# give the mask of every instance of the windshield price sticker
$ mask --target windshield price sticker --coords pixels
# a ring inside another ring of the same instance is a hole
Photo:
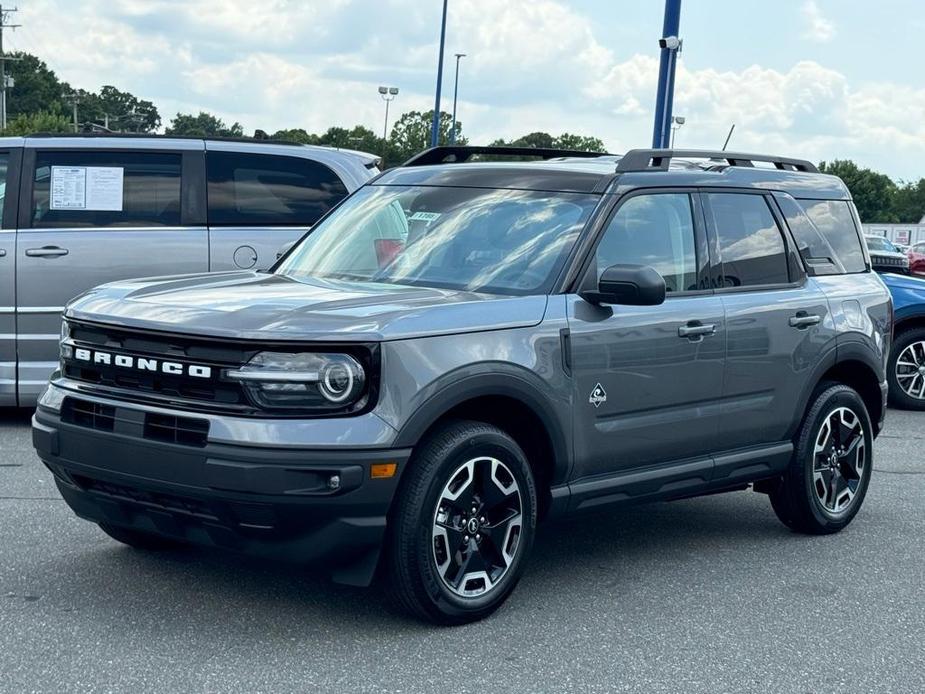
[[[421,221],[425,222],[429,225],[431,222],[435,221],[441,217],[441,213],[432,212],[418,211],[413,214],[409,219],[412,221]]]

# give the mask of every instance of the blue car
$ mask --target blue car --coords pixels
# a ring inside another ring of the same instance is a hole
[[[887,372],[889,383],[889,402],[895,407],[906,409],[925,410],[925,279],[890,273],[882,273],[881,277],[891,293],[894,304],[894,336]]]

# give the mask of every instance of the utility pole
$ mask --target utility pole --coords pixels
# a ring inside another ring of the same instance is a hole
[[[75,91],[68,94],[62,94],[62,98],[71,102],[73,115],[73,125],[75,134],[79,132],[78,112],[79,94]]]
[[[0,4],[0,129],[5,129],[7,126],[7,91],[12,85],[12,80],[7,78],[5,66],[7,61],[14,61],[19,59],[6,56],[3,49],[2,39],[3,37],[3,28],[14,29],[20,26],[19,24],[8,24],[7,19],[10,14],[18,11],[18,8],[8,9],[5,10]]]
[[[666,0],[662,36],[659,40],[661,51],[656,104],[653,133],[653,148],[665,148],[669,146],[672,117],[674,85],[677,56],[680,51],[682,43],[678,36],[680,19],[681,0]]]
[[[440,109],[443,66],[447,13],[447,6],[448,0],[444,0],[443,4],[439,51],[435,100],[435,104],[432,123],[431,142],[431,147],[436,147],[439,143]]]

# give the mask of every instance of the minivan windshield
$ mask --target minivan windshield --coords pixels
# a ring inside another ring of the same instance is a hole
[[[541,191],[425,186],[373,186],[360,189],[329,214],[274,271],[296,279],[312,277],[340,280],[434,287],[478,292],[519,295],[548,293],[572,246],[599,199],[597,195]]]

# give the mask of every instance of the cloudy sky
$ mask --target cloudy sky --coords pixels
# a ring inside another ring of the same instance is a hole
[[[110,83],[156,102],[166,123],[174,113],[206,110],[244,125],[246,132],[294,127],[320,131],[331,125],[382,127],[383,107],[376,90],[380,83],[401,88],[392,112],[432,108],[441,0],[19,0],[17,21],[25,26],[4,36],[5,48],[35,52],[69,83],[91,90]],[[905,0],[683,0],[681,30],[684,45],[677,80],[675,113],[688,118],[676,141],[680,147],[720,147],[731,123],[737,124],[731,149],[770,152],[814,159],[850,158],[904,180],[925,176],[925,73],[920,45],[925,31],[925,3]],[[459,119],[474,144],[542,129],[557,134],[564,131],[599,136],[613,152],[650,144],[662,7],[661,0],[450,0],[446,53],[466,52],[461,69]],[[451,108],[453,59],[445,67],[444,110]]]

